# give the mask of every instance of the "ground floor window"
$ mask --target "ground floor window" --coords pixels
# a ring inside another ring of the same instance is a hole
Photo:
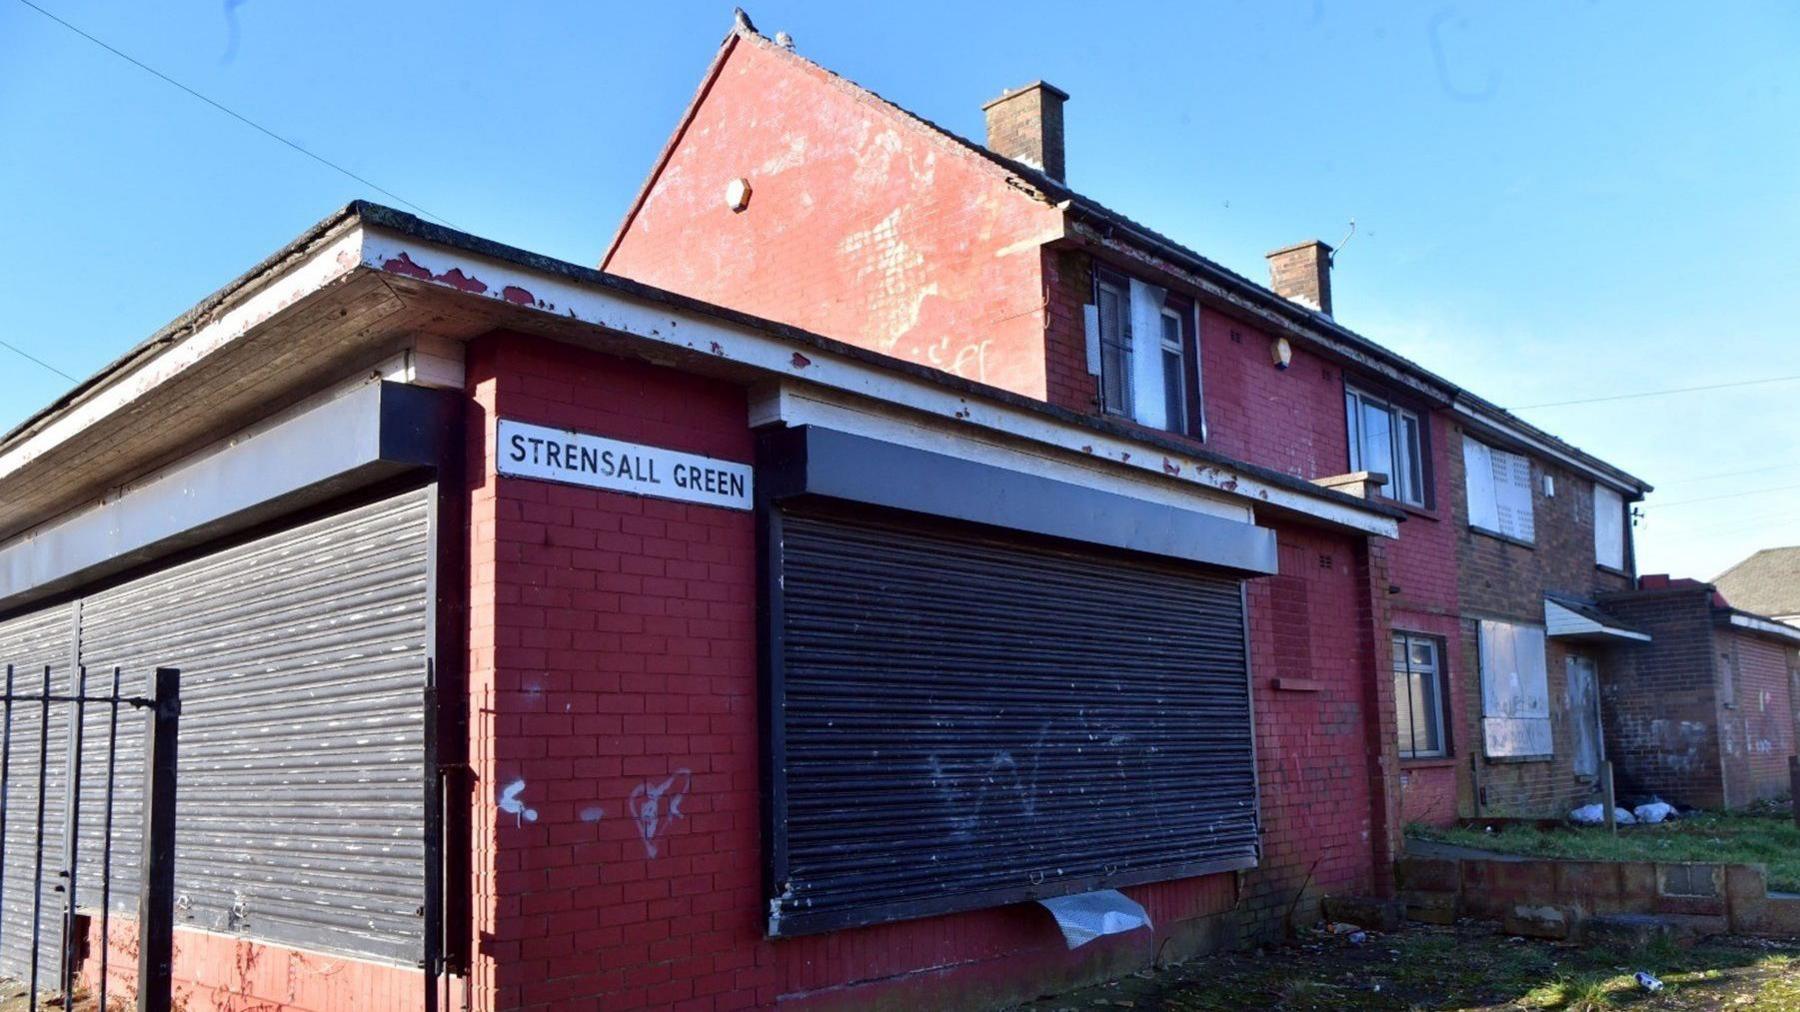
[[[1436,758],[1448,755],[1444,716],[1445,681],[1443,675],[1441,640],[1410,633],[1394,633],[1392,639],[1392,657],[1400,756],[1404,759]]]

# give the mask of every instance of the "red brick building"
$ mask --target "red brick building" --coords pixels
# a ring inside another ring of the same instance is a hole
[[[1039,81],[989,102],[987,147],[954,136],[748,30],[728,37],[602,263],[605,269],[985,381],[1086,415],[1113,418],[1297,476],[1363,492],[1363,471],[1383,474],[1382,498],[1404,510],[1408,521],[1362,608],[1387,615],[1383,640],[1391,648],[1403,746],[1373,759],[1396,797],[1381,801],[1385,820],[1440,822],[1481,814],[1558,815],[1597,792],[1594,673],[1612,664],[1611,645],[1637,641],[1608,627],[1545,637],[1552,596],[1578,607],[1631,584],[1629,507],[1649,486],[1340,325],[1331,315],[1330,247],[1311,241],[1270,253],[1271,288],[1263,288],[1072,190],[1063,179],[1063,92]],[[1311,545],[1285,531],[1283,577],[1268,584],[1273,614],[1312,614],[1313,575],[1355,556]],[[1523,637],[1531,646],[1520,692],[1512,669],[1483,673],[1482,630],[1494,641]],[[1280,644],[1269,675],[1303,681],[1318,655],[1299,642]],[[1303,698],[1280,691],[1270,706],[1314,712]]]
[[[1604,687],[1607,744],[1622,791],[1706,809],[1733,809],[1788,795],[1793,788],[1790,771],[1800,713],[1800,629],[1733,607],[1714,586],[1694,580],[1647,574],[1637,588],[1603,597],[1606,609],[1653,637],[1653,643],[1634,651]]]
[[[861,1008],[1000,1004],[1232,943],[1314,917],[1321,895],[1384,889],[1397,826],[1383,770],[1395,741],[1384,690],[1386,558],[1403,511],[1159,433],[435,226],[359,204],[319,226],[0,440],[0,662],[66,690],[84,668],[140,685],[154,667],[178,667],[183,681],[173,867],[175,997],[188,1009]],[[123,721],[111,832],[94,806],[108,794],[93,711],[78,750],[61,691],[56,708],[13,707],[12,738],[86,761],[38,781],[13,764],[7,811],[46,810],[44,860],[8,826],[0,962],[9,975],[102,972],[117,996],[135,989],[136,917],[141,850],[143,725]],[[1072,948],[1044,901],[1077,894],[1142,908],[1150,925]],[[66,947],[56,905],[78,879]]]

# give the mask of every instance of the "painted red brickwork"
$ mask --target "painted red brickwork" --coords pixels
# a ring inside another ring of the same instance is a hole
[[[1251,933],[1266,936],[1282,928],[1287,909],[1310,872],[1313,881],[1295,914],[1303,925],[1315,917],[1319,893],[1368,893],[1376,888],[1379,857],[1370,847],[1377,830],[1369,764],[1379,761],[1379,730],[1372,734],[1368,686],[1369,626],[1347,620],[1359,610],[1359,547],[1354,539],[1292,526],[1277,529],[1280,574],[1248,584],[1254,699],[1265,853],[1263,865],[1248,876],[1244,905]]]
[[[302,950],[178,926],[173,938],[173,1007],[184,1012],[358,1012],[369,1009],[399,1012],[423,1008],[425,983],[420,969],[355,959],[341,955]],[[115,913],[107,925],[107,1006],[113,1008],[135,1007],[138,952],[135,920]],[[78,970],[82,981],[98,999],[101,934],[98,917],[89,921],[83,961]]]
[[[1377,751],[1368,728],[1369,626],[1325,619],[1356,613],[1361,575],[1357,539],[1298,528],[1281,532],[1282,578],[1251,583],[1251,628],[1267,858],[1259,870],[1130,888],[1157,927],[1068,952],[1048,915],[1030,904],[774,942],[763,939],[759,824],[752,516],[493,476],[492,424],[499,415],[746,461],[751,450],[743,390],[526,338],[497,334],[471,345],[468,384],[480,411],[468,421],[479,470],[471,470],[473,753],[477,770],[476,1007],[510,1009],[596,1001],[609,1008],[733,1008],[778,1002],[814,1007],[1013,1000],[1249,937],[1277,935],[1300,882],[1313,878],[1301,915],[1311,917],[1319,892],[1372,892],[1378,879],[1369,844],[1376,803],[1365,767]],[[1278,692],[1272,683],[1281,671],[1317,682],[1317,692]],[[652,833],[643,801],[658,790],[663,804]]]
[[[1202,302],[1199,333],[1208,448],[1310,480],[1349,471],[1345,397],[1349,385],[1402,402],[1428,420],[1429,490],[1425,507],[1411,510],[1397,542],[1386,548],[1383,578],[1369,583],[1363,609],[1380,608],[1383,651],[1371,664],[1378,680],[1390,670],[1385,644],[1390,628],[1437,637],[1445,643],[1451,754],[1440,759],[1400,763],[1395,749],[1390,761],[1401,822],[1447,823],[1472,811],[1464,746],[1472,740],[1455,719],[1468,697],[1458,602],[1456,497],[1463,479],[1459,439],[1448,417],[1376,378],[1358,374],[1303,348],[1294,348],[1289,369],[1276,369],[1270,353],[1272,334]],[[1081,306],[1091,300],[1093,261],[1084,251],[1062,250],[1045,252],[1050,298],[1046,344],[1052,399],[1070,410],[1097,411],[1095,380],[1087,371]],[[1391,680],[1385,687],[1387,729],[1392,732]]]
[[[1060,211],[1009,186],[1005,171],[841,79],[755,36],[732,37],[688,121],[602,266],[606,270],[1034,397],[1045,397],[1042,282],[1037,242],[1060,230]],[[752,196],[741,213],[726,205],[726,187],[735,177],[748,180]]]
[[[1721,686],[1719,722],[1726,780],[1726,804],[1733,808],[1786,795],[1790,788],[1788,758],[1795,754],[1796,713],[1793,700],[1794,651],[1786,645],[1749,634],[1721,629],[1715,639],[1721,667],[1729,665],[1732,677]]]
[[[494,335],[470,345],[467,376],[478,409],[470,418],[473,599],[471,603],[472,757],[477,772],[476,1006],[497,1009],[550,1009],[597,1002],[606,1008],[741,1008],[770,1002],[778,989],[772,954],[750,945],[762,900],[756,853],[757,795],[753,532],[750,514],[495,476],[492,439],[496,416],[570,428],[733,460],[751,459],[743,390],[644,365],[598,358],[546,342]]]

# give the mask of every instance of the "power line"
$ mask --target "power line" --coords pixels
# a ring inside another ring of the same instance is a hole
[[[1787,485],[1697,498],[1691,499],[1657,503],[1644,503],[1644,509],[1657,509],[1675,506],[1709,502],[1727,499],[1733,499],[1753,495],[1765,494],[1800,489],[1800,485]]]
[[[19,2],[74,33],[148,73],[303,155],[426,216],[451,225],[448,220],[340,165],[283,136],[135,58],[74,25],[30,0],[19,0]]]
[[[1789,470],[1800,467],[1800,463],[1783,464],[1736,471],[1687,476],[1674,479],[1659,480],[1656,485],[1660,488],[1672,485],[1722,478]]]
[[[0,347],[4,347],[26,359],[72,382],[79,382],[77,378],[12,344],[0,339]]]
[[[1786,376],[1648,391],[1592,398],[1516,406],[1507,410],[1519,410],[1600,403],[1661,396],[1680,393],[1695,392],[1787,382],[1800,380],[1800,374]]]

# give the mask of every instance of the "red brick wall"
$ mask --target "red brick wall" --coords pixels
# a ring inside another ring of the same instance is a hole
[[[1346,384],[1406,400],[1387,385],[1346,372],[1341,366],[1303,348],[1294,348],[1290,368],[1277,370],[1269,353],[1273,335],[1203,303],[1199,331],[1208,448],[1310,480],[1350,470],[1344,402]],[[1466,762],[1469,735],[1458,718],[1467,696],[1458,611],[1456,496],[1463,480],[1459,436],[1447,416],[1412,402],[1429,426],[1430,494],[1426,508],[1410,510],[1398,540],[1385,548],[1384,578],[1367,588],[1378,597],[1390,627],[1443,638],[1449,685],[1446,721],[1451,727],[1451,755],[1443,759],[1401,763],[1394,780],[1401,799],[1398,819],[1443,824],[1472,812]],[[1087,370],[1081,305],[1091,300],[1092,259],[1083,251],[1067,250],[1045,253],[1050,295],[1046,342],[1052,401],[1072,410],[1097,411],[1096,383]],[[1380,654],[1371,667],[1389,698],[1391,690],[1384,624]]]
[[[1788,758],[1795,753],[1795,715],[1791,681],[1792,650],[1778,643],[1744,633],[1719,630],[1715,641],[1721,664],[1733,665],[1735,697],[1728,701],[1721,692],[1719,716],[1728,806],[1738,807],[1788,794],[1790,787]]]
[[[183,1012],[358,1012],[369,1009],[402,1012],[424,1008],[425,982],[420,969],[361,960],[339,954],[304,950],[178,926],[174,934],[172,1005]],[[135,919],[114,912],[107,926],[107,1007],[135,1007],[139,950]],[[84,960],[77,972],[97,1003],[102,939],[99,917],[89,919]]]
[[[576,429],[739,461],[752,458],[744,394],[738,388],[538,341],[496,335],[471,344],[467,374],[479,410],[470,419],[470,445],[477,452],[472,505],[472,754],[477,773],[476,1004],[482,1008],[559,1008],[598,1000],[608,1008],[745,1007],[773,1000],[778,982],[771,953],[753,944],[762,899],[758,862],[753,530],[751,514],[494,476],[492,436],[495,416]],[[659,822],[641,818],[648,794],[660,794]]]
[[[1061,212],[1008,186],[1001,169],[808,62],[756,39],[739,39],[732,47],[670,158],[603,266],[609,271],[1039,398],[1047,392],[1042,339],[1044,291],[1037,246],[1024,240],[1058,231]],[[753,189],[747,209],[734,213],[725,202],[726,184],[741,176]]]
[[[1320,893],[1368,893],[1376,888],[1374,840],[1378,836],[1369,767],[1378,748],[1379,720],[1372,735],[1368,680],[1369,626],[1351,620],[1359,611],[1358,548],[1355,539],[1302,527],[1277,527],[1280,574],[1251,582],[1248,589],[1257,748],[1265,852],[1263,865],[1247,878],[1244,906],[1252,931],[1266,935],[1281,928],[1286,909],[1311,872],[1311,884],[1295,915],[1303,925],[1312,921]],[[1298,689],[1277,688],[1277,681],[1300,684]]]
[[[735,1008],[778,1001],[834,1007],[999,1002],[1121,973],[1165,956],[1204,951],[1247,935],[1278,933],[1295,891],[1312,874],[1301,917],[1312,916],[1319,893],[1374,890],[1370,761],[1367,623],[1327,621],[1358,609],[1358,540],[1299,528],[1281,531],[1283,578],[1251,583],[1251,627],[1266,849],[1265,864],[1238,881],[1228,874],[1127,889],[1155,919],[1156,931],[1134,933],[1068,952],[1048,915],[1030,904],[774,942],[762,938],[752,516],[493,476],[492,422],[499,415],[747,461],[751,444],[741,389],[526,338],[495,334],[472,344],[467,368],[473,401],[471,676],[476,797],[476,1007],[544,1008],[598,1000],[608,1007]],[[654,857],[630,813],[631,795],[684,770],[681,816],[658,830]],[[1276,692],[1270,679],[1283,672],[1319,682],[1320,692]],[[517,813],[501,810],[502,792],[521,779]]]

